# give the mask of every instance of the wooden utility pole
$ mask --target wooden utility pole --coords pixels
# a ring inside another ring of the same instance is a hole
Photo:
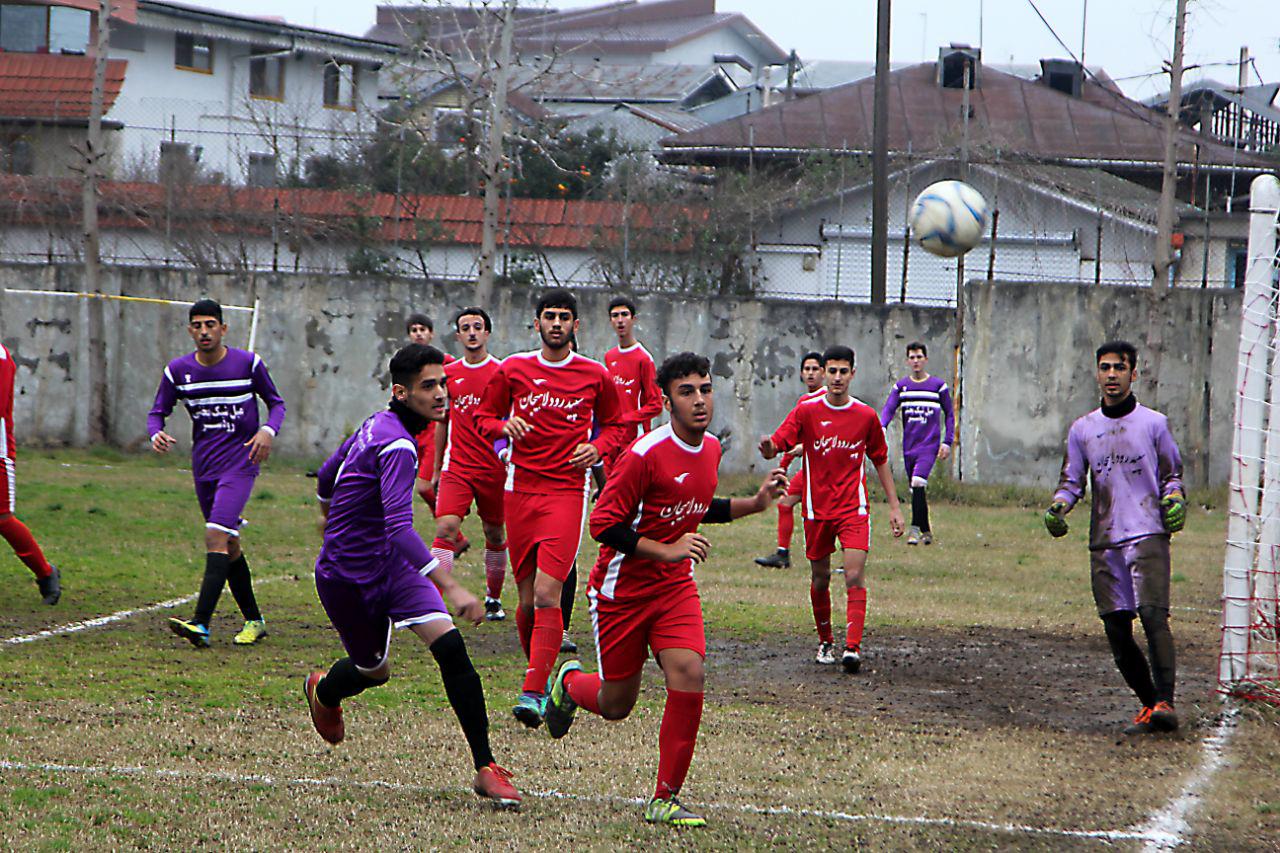
[[[874,85],[872,166],[873,172],[873,195],[870,299],[872,304],[886,304],[888,224],[888,93],[890,21],[890,0],[878,0],[876,61]]]
[[[501,192],[500,179],[505,173],[502,164],[506,131],[506,112],[513,38],[517,0],[503,0],[501,30],[497,60],[494,64],[489,127],[486,135],[481,253],[479,257],[475,298],[478,305],[489,305],[494,288],[496,249],[496,236]]]
[[[99,165],[104,154],[102,138],[102,118],[105,95],[105,82],[108,59],[109,39],[110,0],[100,0],[98,14],[94,64],[94,73],[84,155],[84,176],[82,184],[82,214],[84,269],[84,292],[97,292],[99,284],[100,256],[100,238],[98,220],[98,193]]]
[[[1176,0],[1173,53],[1169,68],[1170,82],[1165,119],[1165,146],[1161,194],[1159,203],[1152,283],[1153,293],[1159,296],[1163,295],[1169,283],[1170,271],[1174,260],[1171,242],[1174,219],[1174,207],[1177,185],[1177,165],[1176,150],[1182,91],[1183,53],[1187,7],[1187,0]]]

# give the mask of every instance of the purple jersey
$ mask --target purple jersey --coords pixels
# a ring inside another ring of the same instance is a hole
[[[951,394],[946,383],[935,375],[918,382],[907,376],[898,380],[894,385],[880,415],[881,426],[887,428],[896,410],[901,409],[903,429],[902,447],[904,454],[914,455],[931,448],[935,456],[941,443],[952,445],[954,441],[955,423]],[[941,440],[945,420],[945,441]]]
[[[1069,508],[1083,497],[1087,471],[1093,490],[1090,535],[1090,549],[1107,548],[1144,537],[1166,534],[1159,503],[1163,497],[1182,490],[1182,467],[1179,450],[1169,430],[1166,415],[1136,404],[1132,411],[1120,417],[1108,417],[1099,408],[1078,419],[1070,427],[1059,486],[1053,500],[1065,502]]]
[[[262,398],[268,408],[267,429],[275,436],[284,421],[285,406],[260,356],[248,351],[228,347],[225,356],[215,365],[203,366],[193,352],[172,360],[164,370],[153,406],[147,418],[148,434],[152,437],[164,429],[166,420],[179,400],[185,405],[192,420],[192,465],[194,479],[209,479],[230,471],[246,471],[256,475],[259,466],[250,462],[247,443],[259,430],[259,414],[255,396]]]
[[[408,567],[425,575],[435,568],[436,561],[413,526],[412,501],[418,466],[418,450],[413,436],[395,413],[386,409],[367,418],[318,470],[317,497],[329,506],[323,544],[317,563],[317,572],[351,583],[372,583],[388,572]]]

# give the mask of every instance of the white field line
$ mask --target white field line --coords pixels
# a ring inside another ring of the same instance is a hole
[[[274,787],[311,787],[375,789],[414,793],[438,793],[437,789],[422,785],[382,780],[355,780],[332,777],[314,778],[307,777],[295,778],[216,771],[200,771],[148,768],[140,766],[102,766],[20,762],[0,760],[0,772],[25,772],[125,776],[164,779],[199,780],[240,784],[255,784]],[[706,804],[711,810],[770,816],[798,816],[844,822],[934,826],[1008,833],[1116,841],[1149,841],[1157,838],[1155,834],[1139,830],[1080,830],[958,819],[852,813],[783,807],[764,807],[747,804]],[[551,790],[524,792],[525,796],[539,799],[617,805],[644,806],[645,800],[618,796],[586,795]]]
[[[1226,749],[1237,727],[1238,710],[1224,706],[1221,718],[1210,735],[1203,740],[1200,763],[1179,794],[1158,811],[1153,813],[1137,831],[1145,837],[1144,851],[1159,851],[1171,849],[1187,843],[1190,832],[1189,818],[1198,806],[1202,792],[1217,772],[1226,763]]]

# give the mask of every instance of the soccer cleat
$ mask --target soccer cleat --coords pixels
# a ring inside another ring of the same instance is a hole
[[[769,568],[790,568],[789,550],[779,548],[772,554],[766,557],[758,557],[753,560],[758,565]]]
[[[572,723],[578,706],[569,694],[564,682],[568,673],[583,670],[578,661],[570,660],[562,664],[553,682],[545,707],[545,720],[549,734],[556,739],[562,738],[568,731]]]
[[[562,636],[562,643],[559,652],[565,654],[574,654],[578,652],[578,647],[576,643],[570,636],[566,629]]]
[[[1133,735],[1150,734],[1156,730],[1152,722],[1152,707],[1143,707],[1135,717],[1130,725],[1126,726],[1123,730],[1124,735]]]
[[[233,637],[233,643],[237,645],[253,645],[268,634],[264,619],[247,620],[242,630]]]
[[[459,532],[457,541],[455,542],[454,549],[454,554],[455,558],[463,555],[470,548],[471,544],[470,540],[463,534]]]
[[[908,531],[906,539],[906,545],[918,545],[921,541],[921,532],[918,526],[911,526]]]
[[[522,801],[522,796],[511,782],[512,773],[493,762],[477,771],[472,790],[481,797],[492,800],[499,806],[518,809]]]
[[[499,599],[485,596],[485,621],[500,621],[505,620],[506,616],[505,612]]]
[[[321,737],[330,744],[338,744],[345,738],[345,732],[342,711],[340,707],[331,708],[322,704],[317,697],[316,690],[319,682],[325,676],[326,672],[317,670],[312,672],[304,681],[304,691],[314,728]]]
[[[706,825],[706,819],[684,807],[675,796],[666,799],[654,798],[648,804],[644,813],[644,820],[649,823],[658,823],[681,827],[702,827]]]
[[[56,605],[61,597],[60,571],[56,565],[51,564],[51,573],[46,577],[37,579],[38,587],[44,604],[51,606]]]
[[[851,674],[855,674],[860,671],[861,661],[860,653],[858,649],[846,646],[841,657],[841,663],[845,672]]]
[[[528,728],[536,728],[543,723],[545,708],[545,695],[526,692],[522,693],[517,703],[513,708],[513,716]]]
[[[169,619],[168,625],[172,633],[189,641],[194,646],[200,648],[210,647],[210,633],[207,627],[198,623],[185,621],[175,617]]]
[[[834,645],[830,642],[821,642],[815,658],[816,663],[823,665],[834,665],[836,661],[834,653]]]
[[[929,545],[933,544],[933,539],[931,531],[921,531],[921,543],[925,545]]]
[[[1149,720],[1154,731],[1169,732],[1176,731],[1179,727],[1179,722],[1172,703],[1159,700],[1150,710]]]

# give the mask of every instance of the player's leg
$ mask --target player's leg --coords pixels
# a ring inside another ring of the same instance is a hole
[[[578,650],[577,644],[569,634],[569,629],[576,596],[578,574],[576,559],[561,589],[560,605],[563,627],[563,633],[559,652],[565,654],[575,654]]]
[[[829,665],[835,664],[834,641],[831,624],[830,576],[831,572],[830,558],[835,546],[831,525],[821,520],[805,519],[804,524],[806,555],[810,562],[811,572],[810,600],[815,626],[820,641],[815,660],[818,664]]]
[[[1169,626],[1169,594],[1171,574],[1168,536],[1153,536],[1135,543],[1133,565],[1138,604],[1138,614],[1146,636],[1151,674],[1156,692],[1156,702],[1152,707],[1151,722],[1158,730],[1171,731],[1178,729],[1179,723],[1174,706],[1174,697],[1176,681],[1176,656],[1173,638]]]
[[[913,457],[907,471],[910,481],[912,500],[912,526],[919,529],[919,541],[926,545],[932,544],[933,540],[927,500],[927,488],[928,480],[937,458],[938,446],[933,444],[923,449]]]
[[[845,646],[841,659],[842,665],[846,672],[855,673],[860,672],[861,662],[861,649],[867,609],[867,593],[865,577],[865,570],[868,554],[867,549],[858,547],[863,544],[856,535],[851,537],[850,547],[845,547],[843,551],[846,589],[846,614],[847,620]],[[842,537],[842,546],[847,541]]]
[[[905,474],[910,482],[911,492],[911,519],[905,539],[907,545],[919,545],[922,536],[920,492],[916,489],[913,477],[913,473],[917,460],[917,454],[909,453],[904,450],[903,461]]]
[[[209,624],[230,570],[229,543],[230,535],[238,531],[240,517],[238,509],[231,515],[231,501],[218,502],[221,479],[194,480],[196,496],[206,522],[204,536],[206,556],[205,566],[193,616],[190,621],[172,618],[167,623],[174,634],[187,640],[197,647],[207,647],[209,643]]]
[[[534,616],[534,583],[536,571],[539,497],[518,492],[506,492],[505,497],[508,512],[507,543],[513,577],[516,583],[518,596],[516,619],[518,637],[527,659],[530,653]]]
[[[16,481],[14,460],[0,456],[0,536],[6,540],[16,555],[35,575],[44,604],[55,605],[61,596],[60,571],[46,560],[42,550],[27,526],[16,517]]]
[[[1092,591],[1115,663],[1124,680],[1140,701],[1141,707],[1132,724],[1124,729],[1126,734],[1145,734],[1155,730],[1151,722],[1151,712],[1158,699],[1149,664],[1133,636],[1133,623],[1138,609],[1130,563],[1132,548],[1127,545],[1113,548],[1090,551]]]
[[[256,643],[267,635],[266,625],[257,602],[252,583],[252,577],[242,549],[241,536],[229,537],[228,546],[228,554],[230,561],[227,584],[245,620],[243,628],[232,638],[235,645],[251,645]]]
[[[774,553],[765,557],[755,558],[754,562],[758,565],[771,568],[790,568],[790,545],[794,530],[794,507],[801,502],[804,485],[804,470],[802,469],[790,480],[787,493],[777,504],[777,547]]]
[[[485,596],[486,621],[500,621],[506,618],[501,602],[501,595],[506,573],[508,554],[505,527],[501,520],[495,522],[488,520],[481,514],[482,526],[485,538],[484,562],[486,587]]]

